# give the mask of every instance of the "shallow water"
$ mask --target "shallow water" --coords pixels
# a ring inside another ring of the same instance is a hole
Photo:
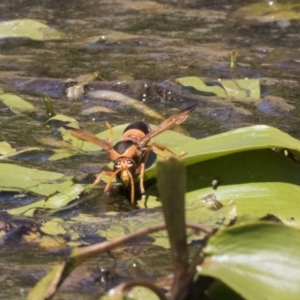
[[[52,97],[55,111],[76,118],[83,127],[97,132],[105,128],[105,120],[115,125],[126,123],[136,119],[144,119],[153,123],[159,122],[137,110],[112,101],[103,101],[100,105],[114,109],[116,113],[112,114],[102,112],[89,115],[82,114],[83,110],[95,104],[95,100],[84,97],[80,100],[68,100],[65,95],[65,80],[93,72],[99,72],[106,83],[102,81],[93,84],[114,88],[116,82],[124,83],[123,90],[167,117],[175,109],[180,109],[198,101],[198,107],[191,117],[183,126],[192,136],[200,138],[231,129],[254,124],[265,124],[275,126],[299,138],[299,112],[300,29],[299,12],[295,11],[292,19],[276,12],[276,5],[291,1],[272,1],[275,13],[257,13],[252,11],[245,13],[241,10],[256,1],[231,1],[225,0],[212,3],[205,1],[114,1],[76,0],[68,1],[48,0],[14,1],[2,0],[0,4],[0,20],[23,18],[37,19],[65,33],[65,39],[45,42],[9,38],[0,40],[0,87],[6,92],[12,92],[33,103],[39,110],[32,113],[16,114],[0,103],[0,126],[1,138],[17,147],[36,146],[38,139],[48,137],[58,138],[55,126],[47,126],[42,95],[47,94]],[[179,87],[175,82],[175,78],[194,75],[209,82],[229,78],[261,78],[262,103],[225,100],[199,93],[192,89]],[[18,264],[27,260],[17,253],[18,260],[11,259],[5,254],[0,262],[6,270],[7,263],[16,265],[16,271],[7,272],[0,294],[0,298],[22,299],[24,290],[28,290],[41,275],[37,270],[39,266],[28,267],[28,271],[34,274],[31,282],[24,282],[24,278],[17,282],[12,279],[18,271]],[[33,166],[70,175],[76,173],[81,164],[81,158],[49,162],[45,153],[38,155],[32,153],[14,158],[14,162],[26,166]],[[233,74],[229,67],[231,51],[238,51],[238,66]],[[106,163],[106,155],[88,158],[90,163]],[[81,207],[82,211],[91,213],[92,208]],[[49,260],[56,262],[62,258],[58,255]],[[132,81],[143,80],[133,88]],[[145,83],[152,88],[143,90]],[[86,299],[83,294],[75,299]],[[78,286],[69,288],[76,291]],[[0,201],[5,204],[5,196]],[[48,144],[46,150],[52,150]],[[165,274],[165,270],[159,272]]]

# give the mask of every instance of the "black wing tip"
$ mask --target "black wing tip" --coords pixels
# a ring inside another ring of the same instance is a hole
[[[195,103],[185,109],[187,111],[193,111],[198,105],[198,103]]]
[[[66,130],[83,131],[81,129],[77,128],[67,125],[62,125],[61,127],[65,129]]]

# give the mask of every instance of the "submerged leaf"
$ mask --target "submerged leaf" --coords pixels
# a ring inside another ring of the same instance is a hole
[[[7,106],[11,108],[17,109],[30,110],[34,109],[34,107],[32,104],[18,96],[10,93],[3,93],[5,94],[0,94],[0,101],[1,101]]]
[[[64,38],[64,34],[55,29],[51,28],[45,24],[34,20],[28,19],[17,19],[15,20],[0,22],[0,38],[20,38],[20,37],[43,41],[44,40],[49,40],[60,39]]]
[[[94,106],[83,110],[82,113],[82,115],[89,115],[101,112],[112,114],[110,113],[115,113],[117,112],[112,109],[107,107],[101,106]]]
[[[88,93],[88,96],[99,99],[117,101],[122,103],[125,105],[130,106],[138,110],[144,114],[148,116],[156,119],[163,120],[164,118],[161,114],[155,111],[142,102],[125,95],[117,92],[106,90],[97,90]]]

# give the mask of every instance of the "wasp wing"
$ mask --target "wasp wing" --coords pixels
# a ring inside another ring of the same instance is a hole
[[[149,133],[140,141],[139,145],[142,147],[146,145],[152,138],[169,129],[175,125],[178,125],[184,122],[189,116],[190,112],[194,110],[196,108],[197,104],[197,103],[173,115],[167,119],[157,126],[154,130]]]
[[[67,130],[74,136],[82,140],[87,141],[96,145],[97,145],[107,151],[111,150],[112,146],[111,143],[108,142],[99,138],[92,134],[86,131],[79,129],[72,128],[68,127]]]

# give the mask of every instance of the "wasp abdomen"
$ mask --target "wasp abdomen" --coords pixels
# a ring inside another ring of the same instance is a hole
[[[123,136],[128,130],[133,129],[143,132],[145,135],[149,133],[150,133],[151,129],[150,125],[147,123],[143,121],[137,121],[130,123],[125,129],[123,132]]]

